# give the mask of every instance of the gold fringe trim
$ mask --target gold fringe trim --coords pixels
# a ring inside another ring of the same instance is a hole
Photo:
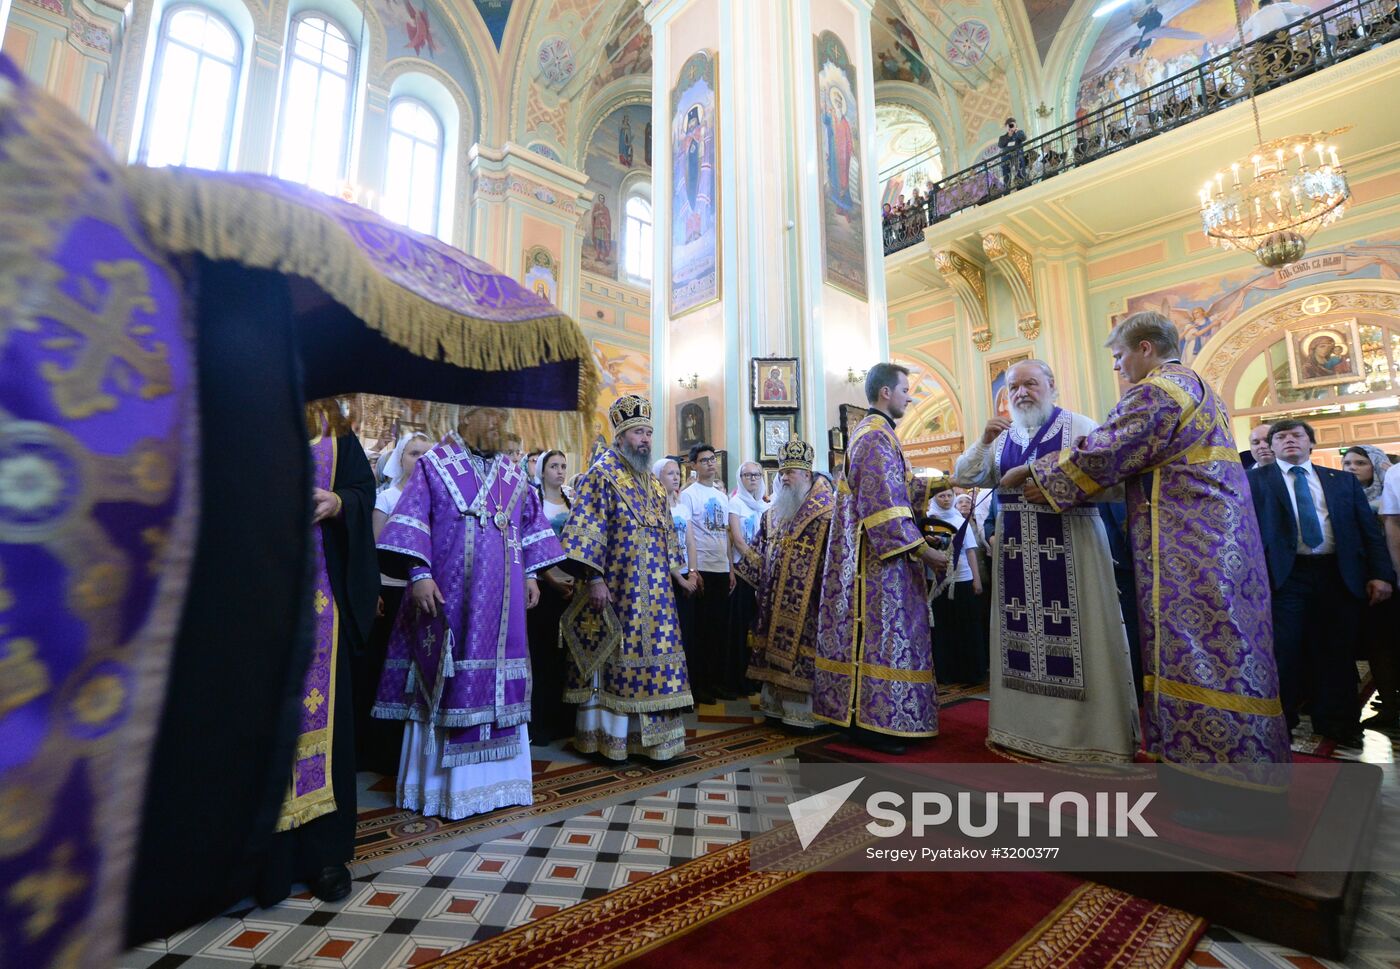
[[[322,795],[315,800],[294,811],[283,813],[279,818],[275,827],[275,832],[285,832],[301,826],[312,820],[334,812],[338,809],[329,783],[321,792],[316,792]]]
[[[463,315],[408,290],[383,275],[336,218],[317,209],[244,184],[216,180],[180,169],[133,166],[123,169],[124,182],[155,245],[171,253],[192,253],[307,278],[364,322],[391,341],[424,358],[485,371],[517,370],[549,363],[576,361],[579,369],[578,411],[592,415],[600,387],[587,338],[574,321],[562,313],[519,322],[501,323]]]

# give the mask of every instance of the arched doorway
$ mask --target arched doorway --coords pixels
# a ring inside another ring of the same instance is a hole
[[[1363,284],[1343,282],[1314,287],[1266,302],[1232,323],[1205,347],[1195,366],[1220,391],[1231,411],[1236,440],[1244,448],[1250,427],[1286,416],[1308,420],[1318,432],[1317,462],[1339,468],[1341,449],[1358,443],[1373,444],[1392,454],[1400,449],[1400,283],[1377,280]]]

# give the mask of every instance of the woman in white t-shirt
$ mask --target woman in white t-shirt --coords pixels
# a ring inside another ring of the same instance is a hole
[[[566,652],[559,647],[559,620],[575,592],[574,579],[555,565],[539,574],[541,595],[537,606],[527,612],[527,626],[533,676],[530,732],[532,744],[545,745],[572,735],[574,719],[573,705],[563,703],[566,675]],[[564,489],[567,472],[567,457],[558,449],[543,452],[538,461],[539,489],[544,514],[557,535],[561,534],[570,514],[571,502]]]

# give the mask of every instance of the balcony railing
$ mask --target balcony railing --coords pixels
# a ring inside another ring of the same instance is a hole
[[[1021,144],[1020,149],[1003,152],[936,182],[933,192],[884,217],[884,249],[886,256],[918,243],[926,227],[954,214],[1056,176],[1247,99],[1252,77],[1256,93],[1272,89],[1400,37],[1400,0],[1345,0],[1310,16],[1085,115]]]

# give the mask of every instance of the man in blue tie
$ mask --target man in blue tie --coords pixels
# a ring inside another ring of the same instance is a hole
[[[1269,439],[1276,463],[1257,466],[1248,472],[1252,498],[1260,525],[1272,588],[1272,615],[1282,703],[1290,728],[1297,725],[1300,704],[1307,698],[1315,732],[1348,747],[1361,743],[1355,662],[1357,630],[1362,608],[1374,606],[1390,597],[1395,577],[1377,521],[1355,476],[1312,464],[1311,454],[1317,439],[1313,427],[1301,420],[1281,420],[1270,426]]]

